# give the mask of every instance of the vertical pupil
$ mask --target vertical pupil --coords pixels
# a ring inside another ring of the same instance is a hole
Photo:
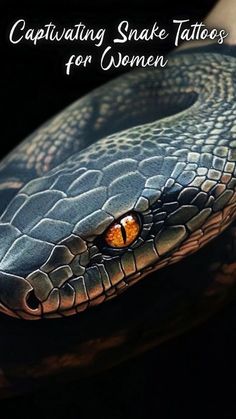
[[[111,247],[115,247],[120,248],[130,245],[137,237],[140,231],[140,224],[137,217],[132,214],[125,216],[111,225],[108,229],[105,234],[105,240],[107,244]]]
[[[121,232],[124,243],[126,243],[127,238],[125,226],[124,228],[123,224],[119,224],[121,225]]]

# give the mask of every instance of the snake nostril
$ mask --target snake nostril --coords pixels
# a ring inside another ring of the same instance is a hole
[[[34,292],[34,290],[31,290],[27,295],[26,299],[26,303],[31,310],[34,310],[38,308],[40,303],[40,301],[36,296]]]

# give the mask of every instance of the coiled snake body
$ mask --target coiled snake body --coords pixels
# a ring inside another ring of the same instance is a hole
[[[235,58],[223,52],[196,51],[173,54],[164,70],[139,70],[131,72],[99,88],[73,104],[41,127],[14,150],[1,163],[0,170],[1,180],[0,195],[2,214],[0,222],[0,308],[5,314],[26,319],[46,318],[72,315],[112,298],[151,272],[177,262],[197,251],[220,233],[234,221],[236,209],[236,178],[235,174],[236,152],[236,105]],[[210,294],[211,284],[232,285],[235,267],[232,252],[233,229],[231,229],[227,260],[209,263],[209,275],[202,292]],[[121,223],[125,216],[131,216],[138,220],[138,234],[128,245],[120,246],[107,245],[105,234],[114,223]],[[192,288],[199,286],[188,278]],[[162,271],[155,273],[157,282]]]

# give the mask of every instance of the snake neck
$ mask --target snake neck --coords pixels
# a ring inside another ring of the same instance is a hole
[[[203,53],[172,55],[167,68],[163,70],[137,70],[119,78],[96,90],[88,97],[95,109],[93,123],[89,128],[91,132],[88,138],[95,138],[99,140],[84,150],[75,153],[50,172],[52,174],[63,169],[72,170],[80,165],[89,164],[93,161],[96,167],[96,160],[103,154],[103,165],[109,164],[110,160],[114,158],[114,152],[119,158],[119,152],[126,151],[129,156],[129,150],[132,156],[135,146],[146,149],[150,139],[156,142],[156,152],[160,151],[160,147],[170,154],[179,155],[180,159],[185,160],[189,151],[214,155],[218,153],[220,157],[229,155],[229,159],[234,159],[235,117],[236,108],[235,93],[235,79],[234,74],[236,63],[235,58],[226,55]],[[68,111],[73,113],[80,106],[78,101]]]
[[[2,161],[0,165],[0,171],[2,182],[0,192],[1,212],[21,187],[34,178],[47,174],[52,170],[64,169],[76,166],[79,160],[85,164],[92,149],[87,148],[91,143],[93,149],[95,144],[98,140],[127,129],[131,137],[135,136],[133,126],[142,125],[143,138],[147,138],[149,131],[155,129],[164,135],[157,137],[157,142],[165,147],[171,147],[170,152],[178,152],[178,147],[183,155],[183,149],[195,151],[212,153],[216,146],[229,146],[234,139],[235,97],[235,58],[206,50],[205,52],[188,54],[188,52],[174,54],[170,57],[168,65],[165,69],[149,69],[133,71],[101,87],[73,104],[50,120],[32,134]],[[122,149],[123,145],[121,139],[123,134],[117,134],[117,141]],[[102,149],[106,148],[106,138],[102,143]],[[169,138],[167,144],[164,140],[163,136]]]

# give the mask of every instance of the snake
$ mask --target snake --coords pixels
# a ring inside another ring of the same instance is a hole
[[[190,255],[199,253],[226,230],[232,232],[236,213],[236,58],[229,48],[217,46],[209,48],[195,48],[171,53],[166,68],[136,69],[120,76],[82,97],[38,128],[4,158],[0,164],[0,310],[4,315],[27,320],[65,317],[77,314],[81,316],[83,311],[120,296],[120,302],[126,290],[132,298],[132,286],[156,271],[164,272],[171,265],[180,264],[182,272]],[[217,261],[208,268],[213,282],[229,284],[234,276],[236,268],[230,245],[230,259]],[[189,277],[192,289],[198,286]],[[209,289],[209,281],[205,281],[204,290]],[[167,296],[159,294],[160,301]]]

